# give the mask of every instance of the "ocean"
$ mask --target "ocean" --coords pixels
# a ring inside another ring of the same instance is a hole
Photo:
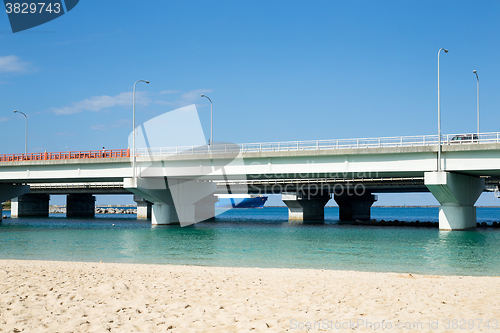
[[[267,207],[263,209],[233,209],[218,216],[215,220],[182,228],[178,226],[151,226],[149,221],[137,221],[134,215],[97,215],[94,219],[72,218],[54,214],[47,218],[6,218],[0,225],[0,259],[48,260],[186,265],[293,268],[302,268],[451,275],[500,276],[500,229],[480,228],[476,230],[447,232],[425,227],[356,226],[338,222],[338,207],[325,208],[325,223],[317,225],[291,225],[287,223],[287,207]],[[394,208],[372,207],[372,218],[377,220],[424,221],[438,221],[438,208]],[[500,208],[484,208],[478,207],[478,222],[500,222]]]

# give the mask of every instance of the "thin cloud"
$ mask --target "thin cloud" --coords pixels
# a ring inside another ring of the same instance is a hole
[[[74,132],[59,132],[54,134],[57,136],[75,136]]]
[[[10,119],[6,117],[0,117],[0,122],[4,122]]]
[[[91,129],[94,130],[102,131],[106,131],[110,130],[114,128],[125,127],[131,127],[131,123],[129,119],[121,119],[113,123],[107,124],[95,124],[90,126]]]
[[[94,112],[99,112],[106,109],[119,106],[124,107],[132,107],[133,92],[123,92],[115,96],[109,96],[105,95],[101,96],[94,96],[72,104],[59,108],[52,108],[51,111],[57,115],[67,115],[89,111]],[[182,93],[180,90],[165,90],[158,93],[163,95],[176,94],[180,94],[175,102],[161,99],[152,99],[148,97],[148,93],[143,91],[136,92],[136,105],[149,106],[147,105],[154,104],[177,107],[181,107],[199,102],[201,101],[201,94],[205,94],[213,91],[209,89],[197,89]],[[95,130],[104,130],[100,125],[93,125]]]
[[[90,129],[94,130],[105,131],[110,127],[105,126],[107,125],[101,124],[93,124],[95,125],[91,125],[90,128]]]
[[[174,106],[177,104],[173,102],[169,102],[162,100],[155,100],[154,103],[160,105],[170,106]]]
[[[169,98],[165,97],[168,100],[159,99],[154,101],[155,104],[176,107],[183,107],[191,104],[195,104],[203,102],[202,97],[201,99],[201,94],[206,94],[214,91],[210,89],[196,89],[191,91],[183,92],[180,90],[164,90],[159,92],[158,94],[163,95],[177,95],[179,96]],[[174,100],[172,99],[177,98]]]
[[[160,95],[173,94],[177,94],[183,92],[180,90],[163,90],[159,92]]]
[[[181,106],[183,106],[191,104],[198,102],[200,102],[201,94],[205,94],[213,91],[210,89],[195,89],[181,94],[180,98],[181,99],[176,102]]]
[[[94,96],[61,108],[52,108],[51,111],[58,115],[65,115],[78,113],[86,111],[97,112],[101,111],[105,109],[120,106],[131,106],[133,101],[133,92],[124,92],[114,96],[109,96],[105,95],[101,96]],[[145,92],[136,92],[136,105],[141,105],[146,106],[151,103],[150,99],[147,97]]]
[[[30,66],[30,63],[21,61],[20,58],[14,55],[9,55],[11,56],[6,56],[0,57],[0,73],[22,73],[27,72]]]

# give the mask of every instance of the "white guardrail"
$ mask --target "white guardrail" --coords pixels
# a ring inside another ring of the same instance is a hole
[[[438,144],[438,135],[426,135],[422,136],[409,136],[393,137],[371,138],[345,139],[321,140],[299,141],[256,143],[234,144],[229,143],[199,146],[172,147],[160,148],[138,148],[136,151],[137,156],[165,156],[174,155],[213,154],[257,152],[316,150],[335,149],[377,148],[388,147],[401,147],[430,146]],[[500,142],[500,132],[493,133],[467,134],[454,134],[442,135],[442,145],[452,145],[498,143]]]
[[[101,183],[30,183],[28,184],[32,190],[55,190],[78,189],[123,189],[123,182],[112,182],[114,183],[106,182]]]

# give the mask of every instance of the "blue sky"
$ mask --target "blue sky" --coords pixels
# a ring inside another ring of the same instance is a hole
[[[137,85],[137,122],[143,122],[172,109],[196,103],[205,132],[209,136],[210,108],[207,100],[198,96],[205,92],[214,102],[214,141],[256,142],[432,134],[437,133],[437,50],[443,46],[451,51],[441,56],[442,129],[444,133],[460,133],[476,131],[476,80],[472,70],[478,70],[481,86],[481,132],[499,131],[500,79],[500,1],[263,1],[110,1],[82,0],[72,11],[55,20],[24,32],[12,34],[6,14],[0,16],[0,86],[3,153],[16,153],[24,151],[24,118],[11,110],[21,110],[29,116],[29,151],[53,151],[125,148],[132,124],[131,95],[133,83],[138,79],[150,79],[151,85]],[[431,195],[409,195],[406,203],[434,201]],[[498,199],[483,196],[478,204],[486,200],[494,204]],[[399,203],[400,197],[385,199],[379,199]]]

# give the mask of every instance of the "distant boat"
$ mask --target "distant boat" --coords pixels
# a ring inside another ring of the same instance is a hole
[[[218,195],[219,200],[214,207],[218,208],[262,208],[266,202],[268,198],[267,196],[258,195],[238,194],[222,194]]]

